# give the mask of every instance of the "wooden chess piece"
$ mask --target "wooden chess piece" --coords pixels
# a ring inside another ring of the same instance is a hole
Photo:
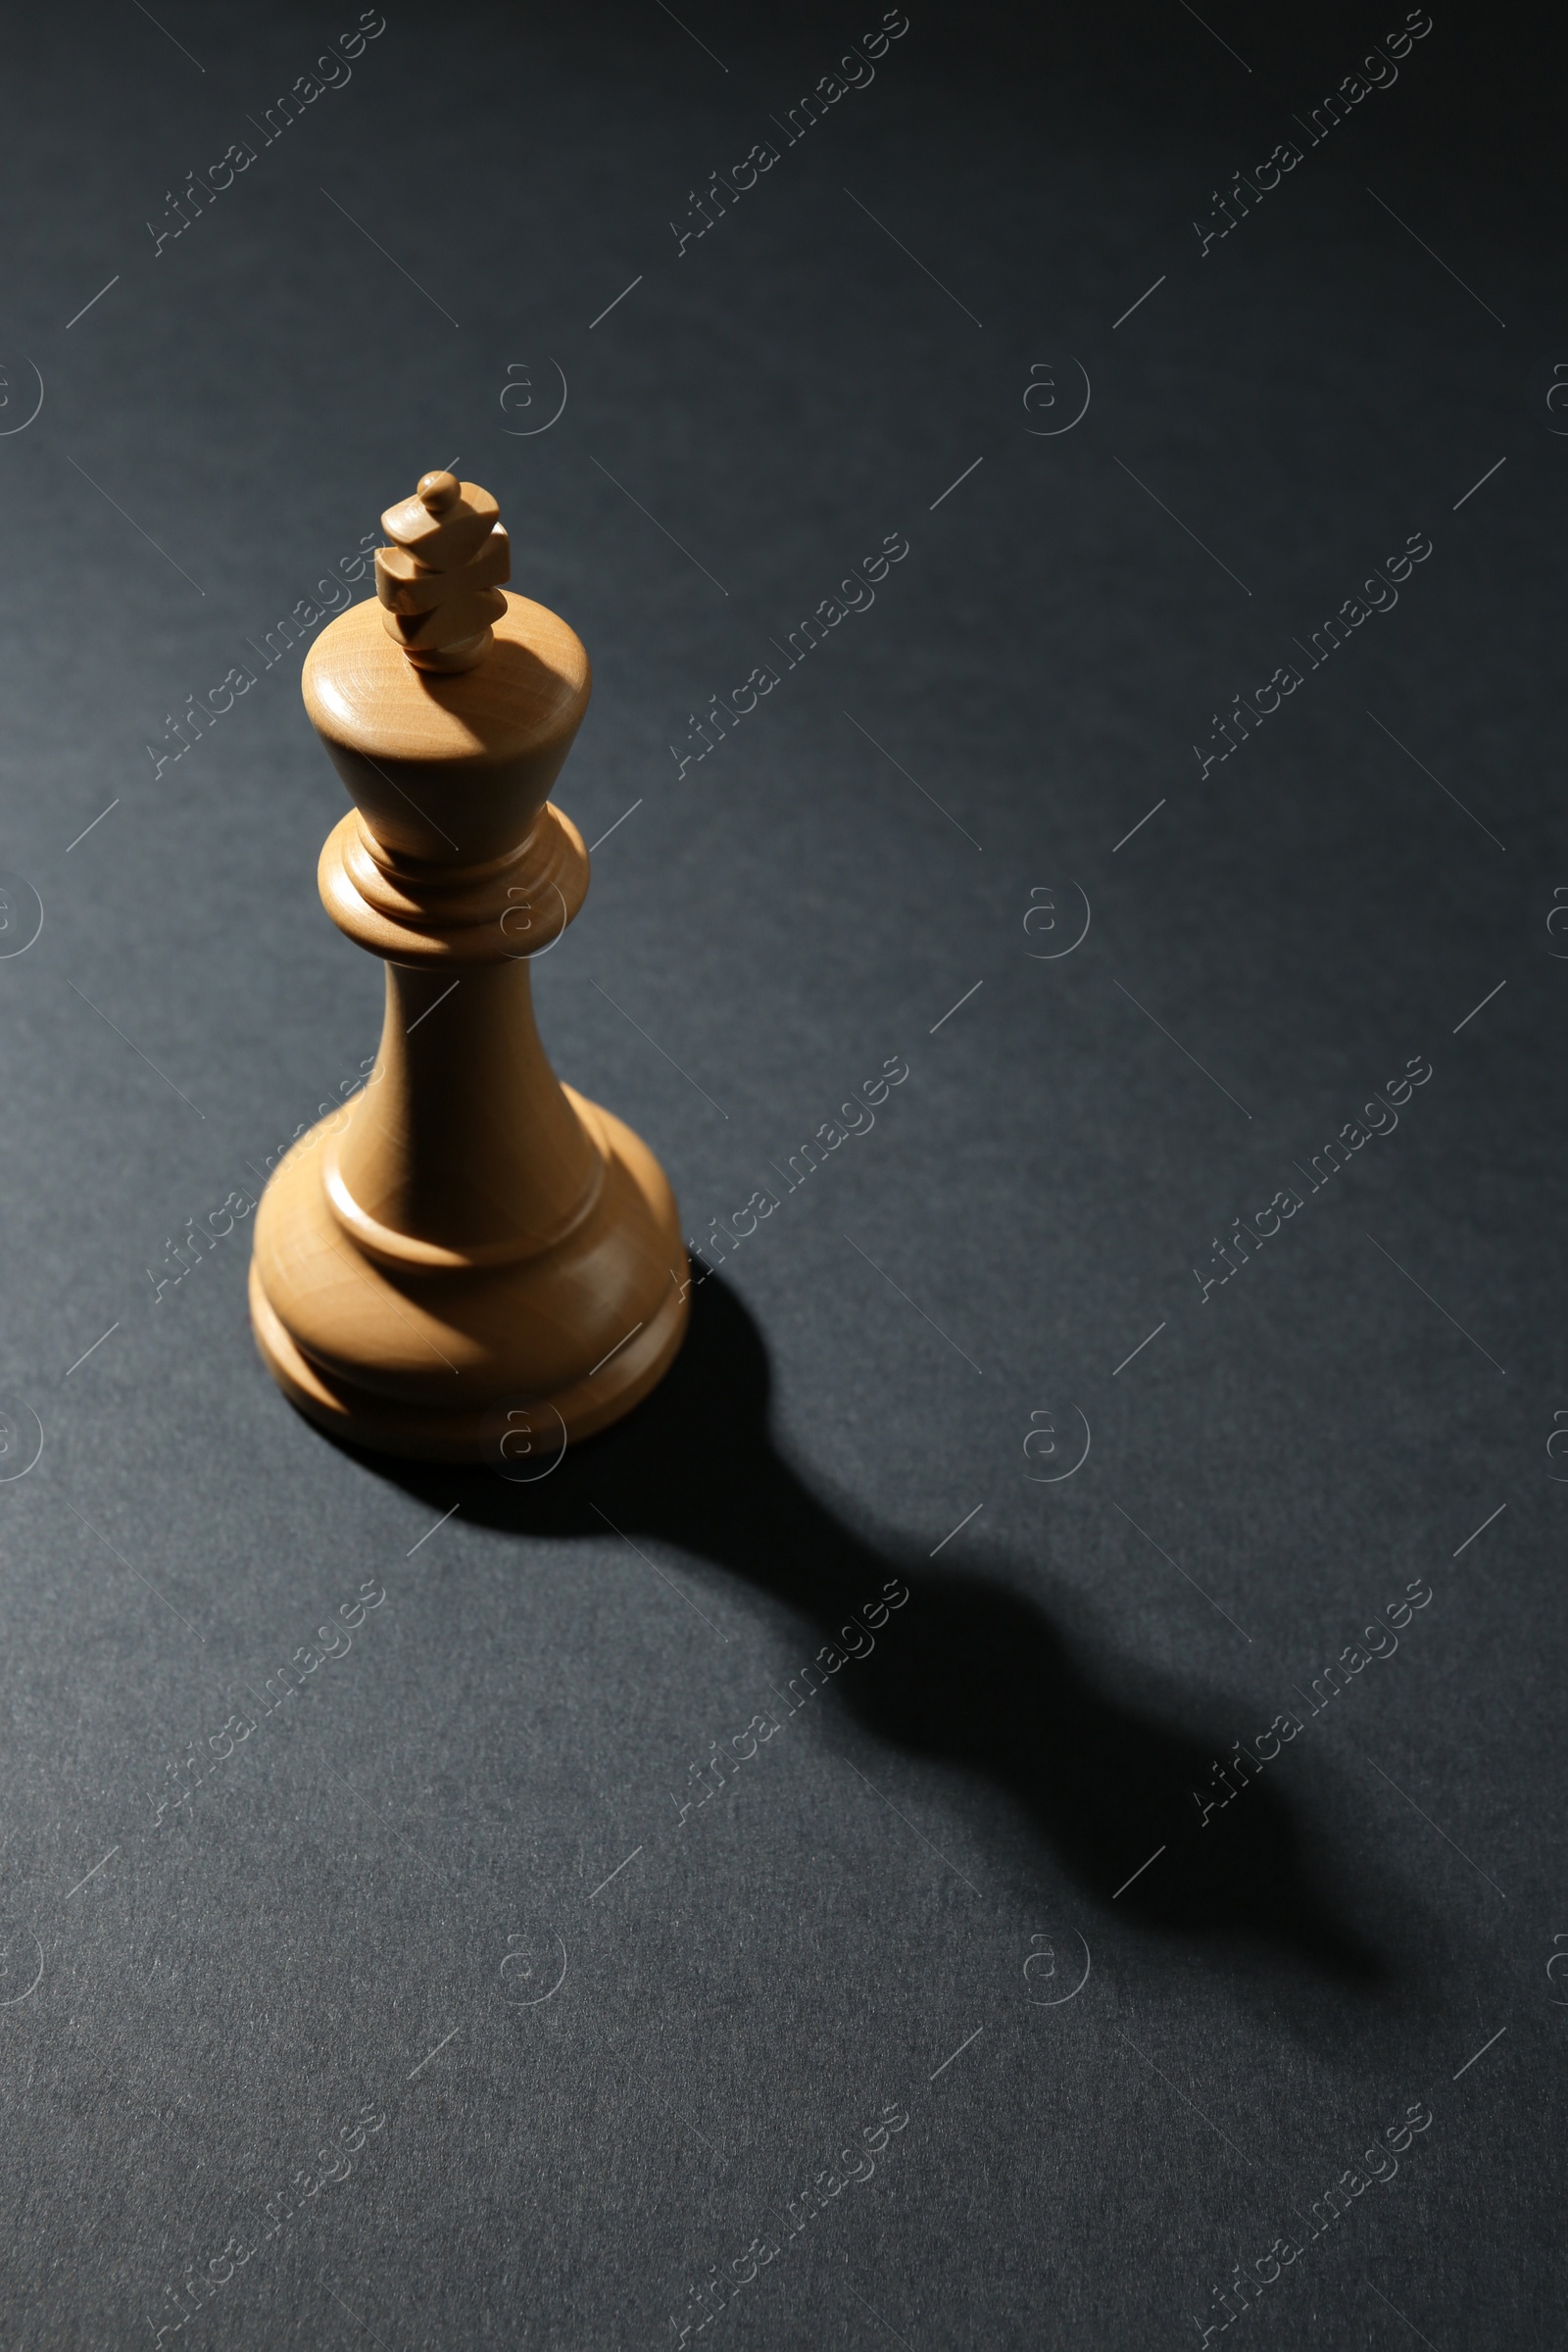
[[[366,1447],[423,1458],[486,1460],[512,1478],[539,1475],[565,1446],[627,1412],[663,1375],[685,1333],[689,1278],[675,1203],[658,1160],[618,1119],[557,1081],[534,1027],[528,958],[553,945],[584,904],[590,865],[578,829],[545,799],[573,742],[592,689],[586,649],[559,615],[500,586],[510,575],[508,540],[488,492],[436,471],[381,518],[392,544],[376,556],[377,596],[342,612],[316,640],[302,676],[307,711],[356,804],[325,842],[318,876],[326,910],[346,935],[386,961],[386,1013],[378,1056],[365,1090],[300,1139],[271,1175],[256,1216],[250,1294],[254,1330],[267,1364],[293,1402],[318,1423]]]

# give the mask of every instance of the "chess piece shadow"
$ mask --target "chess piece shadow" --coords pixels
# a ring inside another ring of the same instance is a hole
[[[459,1504],[467,1520],[537,1539],[623,1536],[670,1544],[747,1579],[818,1628],[825,1644],[893,1580],[909,1597],[876,1634],[874,1650],[842,1666],[818,1703],[843,1709],[876,1740],[988,1776],[1014,1799],[1062,1865],[1102,1904],[1115,1898],[1119,1918],[1201,1938],[1248,1938],[1286,1948],[1343,1982],[1370,1988],[1390,1972],[1371,1940],[1336,1910],[1310,1873],[1298,1815],[1265,1772],[1200,1827],[1193,1789],[1212,1790],[1211,1768],[1234,1744],[1228,1711],[1198,1738],[1118,1697],[1105,1679],[1087,1673],[1037,1603],[985,1574],[942,1572],[891,1545],[877,1546],[839,1520],[775,1447],[768,1430],[769,1370],[761,1334],[734,1293],[713,1276],[694,1290],[690,1335],[663,1382],[629,1417],[572,1449],[536,1483],[510,1484],[498,1474],[346,1451],[439,1510]],[[1160,1846],[1161,1859],[1122,1885]]]

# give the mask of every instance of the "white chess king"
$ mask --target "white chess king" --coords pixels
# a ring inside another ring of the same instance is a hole
[[[514,1476],[624,1414],[658,1382],[679,1348],[687,1317],[688,1271],[673,1196],[657,1159],[627,1126],[557,1081],[535,1030],[528,957],[552,946],[584,904],[590,864],[577,827],[546,799],[572,744],[592,691],[586,649],[550,610],[509,591],[510,544],[489,492],[437,471],[381,518],[391,544],[376,556],[377,598],[347,610],[320,634],[304,666],[306,710],[356,805],[329,835],[318,865],[319,893],[334,922],[386,964],[386,1010],[378,1056],[364,1091],[298,1141],[269,1181],[256,1219],[250,1292],[254,1330],[268,1367],[303,1413],[351,1442],[403,1456],[484,1461]]]

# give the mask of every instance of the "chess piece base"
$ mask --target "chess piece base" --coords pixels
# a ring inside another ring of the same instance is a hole
[[[482,1250],[471,1264],[398,1264],[356,1235],[335,1202],[339,1112],[303,1137],[277,1167],[258,1211],[250,1286],[252,1324],[263,1360],[287,1396],[312,1421],[351,1444],[405,1457],[487,1464],[509,1478],[542,1475],[562,1451],[626,1414],[661,1379],[680,1348],[688,1317],[686,1260],[673,1198],[657,1160],[637,1136],[613,1115],[563,1087],[604,1170],[575,1223],[546,1248],[504,1263]]]

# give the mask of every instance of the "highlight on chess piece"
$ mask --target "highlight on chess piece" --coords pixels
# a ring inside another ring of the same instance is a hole
[[[590,861],[575,825],[547,800],[582,720],[592,687],[586,649],[555,612],[506,589],[511,550],[492,496],[437,471],[381,518],[391,544],[376,555],[376,596],[342,612],[318,638],[303,670],[306,710],[356,805],[329,835],[318,868],[322,903],[342,931],[386,963],[386,1010],[378,1056],[364,1091],[301,1139],[273,1171],[256,1215],[250,1293],[254,1330],[267,1366],[303,1413],[353,1443],[403,1456],[478,1461],[524,1478],[634,1406],[665,1372],[685,1333],[689,1277],[675,1203],[659,1161],[622,1122],[557,1080],[535,1030],[528,959],[556,943],[586,898]]]

